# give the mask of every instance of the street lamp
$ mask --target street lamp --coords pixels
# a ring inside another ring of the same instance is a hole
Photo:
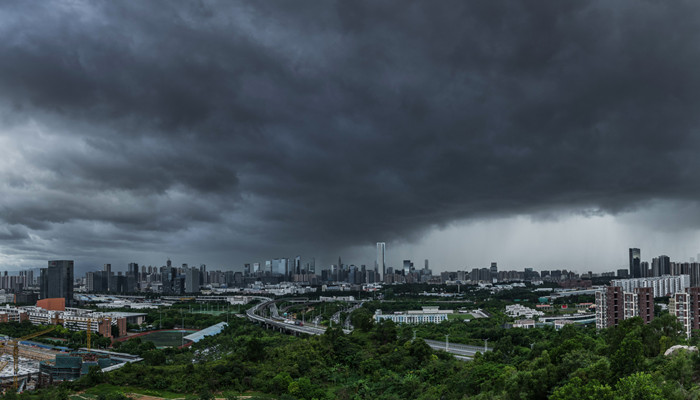
[[[450,351],[449,350],[449,334],[444,335],[446,336],[446,352]]]
[[[486,337],[485,342],[484,352],[487,352],[488,350],[487,344],[488,340],[488,337],[487,339]]]

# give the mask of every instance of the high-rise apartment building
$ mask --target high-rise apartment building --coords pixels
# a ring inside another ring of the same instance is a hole
[[[73,304],[74,260],[53,260],[48,262],[48,268],[42,268],[40,278],[40,296],[42,299],[51,298],[64,298],[66,306]]]
[[[622,287],[626,291],[631,292],[638,288],[651,288],[653,293],[653,297],[660,297],[669,296],[679,292],[683,292],[686,288],[690,287],[690,275],[679,275],[677,276],[665,275],[660,277],[641,278],[633,279],[616,279],[611,281],[610,285]]]
[[[690,263],[688,273],[690,276],[690,287],[700,287],[700,262],[692,262],[694,263]]]
[[[638,316],[641,317],[644,323],[649,323],[654,317],[654,308],[653,293],[651,288],[636,288],[632,291],[625,291],[622,287],[616,286],[608,286],[601,290],[596,291],[595,297],[596,307],[596,325],[597,329],[601,329],[618,325],[622,320]]]
[[[654,317],[654,302],[653,289],[649,287],[644,288],[638,288],[634,290],[637,297],[636,301],[638,305],[638,316],[642,318],[643,322],[646,324],[650,323]]]
[[[659,274],[660,276],[665,275],[671,275],[672,273],[671,266],[670,257],[665,255],[662,255],[658,257],[659,267]]]
[[[377,254],[376,252],[375,272],[378,273],[381,269],[381,277],[383,278],[386,274],[385,248],[386,246],[384,242],[379,242],[376,244],[376,248]]]
[[[629,264],[630,276],[633,278],[642,278],[641,263],[641,253],[639,248],[629,248]]]
[[[683,331],[689,339],[693,331],[696,331],[700,329],[700,287],[690,287],[684,292],[680,292],[673,295],[669,301],[669,313],[676,316],[677,319],[683,327]]]

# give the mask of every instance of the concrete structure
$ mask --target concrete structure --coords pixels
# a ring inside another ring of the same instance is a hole
[[[422,307],[422,310],[414,310],[403,312],[396,312],[392,314],[383,314],[381,310],[377,309],[375,312],[375,322],[379,322],[382,320],[391,320],[395,323],[417,324],[424,323],[439,323],[448,319],[448,314],[452,314],[454,310],[439,310],[438,307]]]
[[[653,293],[653,297],[659,297],[670,296],[679,292],[684,292],[686,288],[690,287],[690,275],[679,275],[675,276],[669,275],[664,275],[659,277],[651,277],[630,279],[612,280],[610,284],[612,286],[621,287],[623,291],[632,292],[637,288],[652,288]]]

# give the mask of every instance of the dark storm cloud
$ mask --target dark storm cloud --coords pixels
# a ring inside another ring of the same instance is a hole
[[[62,2],[4,4],[0,9],[0,106],[5,164],[0,161],[4,197],[0,199],[1,239],[27,242],[27,253],[56,248],[83,249],[87,247],[147,251],[143,244],[197,254],[197,247],[241,256],[288,251],[322,252],[375,241],[417,237],[429,228],[465,218],[558,212],[616,213],[657,201],[695,201],[699,193],[697,155],[700,94],[699,4],[687,0],[670,5],[660,2],[307,2]],[[69,225],[71,236],[60,235]]]

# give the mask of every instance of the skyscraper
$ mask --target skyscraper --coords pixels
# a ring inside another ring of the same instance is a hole
[[[134,276],[138,276],[139,272],[139,268],[138,263],[129,263],[128,266],[127,274],[130,274]]]
[[[377,249],[375,271],[377,274],[381,268],[381,277],[384,278],[386,274],[385,253],[385,242],[378,242],[376,245]]]
[[[296,256],[294,260],[294,265],[293,270],[294,268],[293,274],[301,274],[301,258],[300,256]]]
[[[190,293],[194,293],[199,292],[201,283],[200,270],[194,267],[190,268],[185,268],[185,292]]]
[[[315,258],[312,257],[310,262],[308,263],[307,264],[307,272],[308,274],[315,275],[316,273],[315,262]]]
[[[635,278],[642,278],[641,264],[641,260],[640,249],[636,248],[629,248],[629,261],[630,277]]]
[[[73,290],[74,264],[74,260],[53,260],[48,262],[48,268],[42,268],[40,279],[41,283],[40,288],[40,296],[42,299],[51,298],[64,298],[67,306],[73,304]]]
[[[658,257],[659,261],[659,267],[660,275],[671,275],[672,271],[671,270],[671,266],[670,257],[665,255],[662,255]]]
[[[403,267],[404,275],[407,275],[413,271],[414,267],[412,262],[410,261],[412,260],[403,260]]]
[[[278,258],[280,259],[276,259],[272,260],[271,265],[271,269],[272,273],[278,274],[286,276],[289,272],[289,260],[286,258]]]
[[[127,285],[126,292],[134,292],[138,291],[140,279],[139,272],[139,267],[137,263],[129,263],[128,265],[126,277]]]

